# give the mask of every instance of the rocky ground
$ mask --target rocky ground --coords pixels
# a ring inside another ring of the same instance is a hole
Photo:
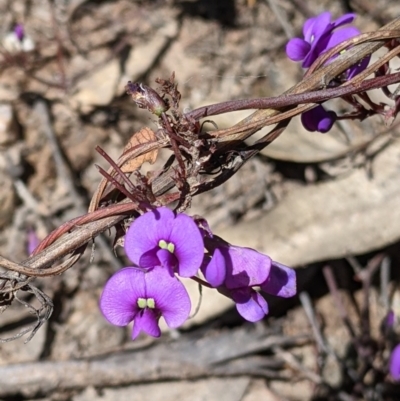
[[[270,299],[271,317],[256,325],[245,324],[227,299],[205,290],[199,313],[179,332],[166,332],[161,341],[142,338],[132,344],[129,329],[111,327],[99,313],[98,299],[106,279],[123,264],[123,256],[116,257],[111,249],[112,234],[96,240],[97,247],[62,275],[38,280],[38,287],[54,301],[54,314],[26,345],[23,338],[0,344],[0,399],[9,400],[206,400],[395,400],[400,391],[388,376],[386,366],[391,342],[384,339],[380,325],[390,307],[400,316],[399,268],[400,264],[400,148],[398,123],[388,126],[379,116],[362,121],[340,121],[329,134],[308,133],[295,118],[280,138],[249,162],[223,186],[194,198],[191,213],[204,216],[217,234],[235,244],[257,248],[276,260],[297,268],[300,296],[285,302]],[[295,0],[100,1],[80,0],[0,0],[0,231],[0,255],[19,263],[28,257],[28,236],[34,232],[41,239],[66,221],[85,213],[101,177],[94,164],[107,168],[107,163],[94,149],[98,145],[116,160],[132,134],[145,126],[156,128],[153,115],[136,107],[124,90],[128,80],[156,87],[155,78],[168,78],[174,70],[182,97],[182,111],[232,99],[279,95],[302,79],[303,69],[286,58],[284,48],[289,38],[300,35],[304,19],[327,10],[337,17],[350,9],[357,13],[356,26],[363,32],[374,31],[400,14],[400,5],[394,0],[313,1]],[[23,302],[36,302],[29,297],[0,314],[0,338],[11,338],[35,321]],[[219,128],[228,127],[251,113],[242,111],[212,118]],[[31,43],[13,43],[8,36],[16,24],[22,24]],[[330,107],[341,111],[345,105],[334,101]],[[367,371],[362,361],[367,358],[373,361]],[[199,295],[193,285],[194,306]]]

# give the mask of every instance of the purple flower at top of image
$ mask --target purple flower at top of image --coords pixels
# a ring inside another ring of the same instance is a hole
[[[255,322],[263,318],[268,312],[268,304],[260,293],[253,288],[258,287],[267,293],[282,297],[290,297],[296,294],[296,278],[295,271],[284,265],[275,262],[267,255],[262,254],[252,249],[229,245],[215,236],[215,240],[208,239],[205,247],[211,249],[212,256],[206,260],[202,267],[203,274],[207,281],[220,292],[232,298],[240,315],[245,319],[251,322]]]
[[[331,22],[330,12],[324,12],[317,16],[309,19],[304,23],[303,30],[303,38],[294,38],[289,41],[286,46],[286,53],[289,58],[294,61],[302,61],[302,68],[309,68],[319,56],[340,43],[345,41],[360,34],[359,30],[352,26],[343,26],[353,22],[355,18],[355,14],[346,14]],[[317,131],[323,133],[328,132],[332,127],[338,116],[332,111],[326,111],[323,106],[319,106],[302,114],[302,124],[307,130],[312,132]],[[358,64],[351,67],[345,72],[344,76],[347,80],[352,78],[364,70],[368,65],[370,57],[363,58]]]
[[[393,350],[390,357],[389,366],[389,370],[390,374],[394,380],[399,381],[400,381],[400,344],[398,344]]]
[[[289,58],[294,61],[302,61],[302,68],[309,68],[315,60],[324,52],[342,42],[360,34],[359,30],[352,26],[344,27],[342,26],[352,22],[355,18],[355,14],[346,14],[331,22],[331,13],[325,12],[317,16],[309,19],[304,23],[303,30],[304,39],[298,38],[294,38],[289,41],[286,47],[286,53]]]
[[[137,218],[131,225],[126,233],[125,242],[125,251],[129,259],[138,266],[145,269],[150,269],[156,266],[162,266],[168,270],[171,276],[176,272],[183,277],[192,277],[197,273],[202,263],[204,255],[204,247],[203,238],[199,229],[191,217],[181,213],[177,214],[171,210],[165,207],[161,207],[148,212]]]
[[[112,324],[118,326],[125,326],[133,321],[132,339],[134,339],[142,332],[154,337],[159,337],[161,333],[158,323],[161,316],[163,317],[170,328],[176,328],[183,324],[189,316],[191,305],[190,299],[184,286],[176,277],[172,277],[166,269],[158,266],[150,270],[144,271],[138,268],[128,267],[120,270],[109,279],[104,288],[100,301],[100,309],[105,318]]]

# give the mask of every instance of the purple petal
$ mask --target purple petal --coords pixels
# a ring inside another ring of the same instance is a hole
[[[169,327],[174,328],[178,327],[184,323],[189,316],[191,307],[190,299],[186,290],[182,283],[175,277],[171,277],[167,270],[158,266],[146,274],[146,283],[147,297],[155,300],[156,309],[160,311],[166,322]]]
[[[353,27],[347,27],[336,31],[332,33],[329,37],[329,39],[326,44],[326,50],[330,49],[343,42],[360,34],[360,32],[357,28]]]
[[[155,248],[147,251],[139,258],[139,261],[138,265],[143,268],[152,268],[161,264],[157,254],[160,249],[158,246]]]
[[[104,288],[100,300],[100,309],[106,319],[111,323],[118,326],[124,326],[134,319],[138,312],[137,299],[146,296],[145,283],[145,274],[144,272],[134,268],[125,268],[120,270],[109,279]]]
[[[395,381],[400,380],[400,344],[398,344],[393,350],[391,354],[389,365],[389,368],[390,374]]]
[[[322,133],[328,132],[332,127],[337,117],[336,113],[332,111],[327,111],[319,104],[317,107],[301,114],[301,121],[303,125],[308,131],[313,132],[318,131]]]
[[[370,56],[368,56],[361,60],[361,61],[359,64],[349,68],[347,71],[347,78],[348,80],[359,74],[361,72],[365,70],[368,66],[370,60]]]
[[[336,28],[343,25],[350,23],[355,19],[356,15],[353,13],[348,13],[346,14],[345,14],[334,21],[332,22],[333,28]]]
[[[136,338],[140,333],[142,331],[151,336],[156,337],[160,337],[161,331],[158,325],[159,316],[155,310],[149,309],[147,308],[140,311],[135,317],[132,333],[132,340],[136,339]]]
[[[294,61],[301,61],[306,57],[309,52],[311,48],[311,45],[307,42],[302,39],[298,38],[293,38],[287,43],[286,48],[286,53],[289,58]]]
[[[143,254],[157,247],[161,239],[167,240],[170,235],[175,218],[174,212],[164,206],[153,211],[148,212],[137,218],[131,225],[126,233],[125,242],[125,251],[129,259],[134,263],[140,266],[140,259]]]
[[[304,40],[310,43],[312,34],[312,30],[316,20],[316,17],[313,17],[306,20],[303,26],[303,34]]]
[[[307,42],[311,43],[317,40],[324,34],[331,31],[332,29],[330,21],[331,21],[331,12],[325,12],[320,14],[316,17],[312,18],[310,23],[305,22],[303,30],[304,38]]]
[[[317,131],[321,133],[325,133],[329,131],[332,127],[337,117],[336,113],[332,111],[327,111],[325,117],[318,121]]]
[[[329,41],[330,35],[323,35],[317,39],[312,43],[310,51],[304,59],[302,65],[303,68],[307,68],[311,66],[314,61],[323,53],[327,50],[327,44]]]
[[[268,305],[262,295],[257,292],[253,290],[245,289],[247,290],[236,290],[232,291],[232,298],[235,302],[238,313],[245,319],[250,322],[255,322],[261,320],[268,312]]]
[[[270,272],[271,264],[271,259],[266,255],[260,253],[252,249],[243,247],[229,246],[231,247],[223,247],[219,248],[224,256],[226,265],[226,275],[225,284],[227,288],[231,289],[245,287],[250,287],[259,285],[266,281]]]
[[[203,238],[199,229],[191,217],[184,214],[179,214],[175,219],[172,228],[170,237],[167,239],[175,245],[174,253],[179,262],[178,270],[178,274],[183,277],[192,277],[197,273],[202,263],[204,255],[204,245]]]
[[[282,264],[276,262],[272,262],[272,264],[269,276],[265,283],[261,284],[261,289],[266,292],[270,294],[286,298],[294,296],[296,293],[296,274],[295,270],[288,267]]]
[[[157,257],[161,266],[167,269],[171,276],[174,274],[174,268],[175,268],[177,264],[177,260],[175,256],[169,251],[165,249],[159,249],[157,252]]]
[[[219,249],[216,249],[214,252],[210,262],[202,269],[202,271],[207,281],[214,287],[218,287],[222,285],[225,279],[226,275],[226,266],[225,259]]]

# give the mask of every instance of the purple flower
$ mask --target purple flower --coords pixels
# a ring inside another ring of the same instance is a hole
[[[207,281],[219,291],[233,299],[240,315],[247,320],[253,322],[260,320],[268,313],[268,305],[262,295],[255,290],[254,287],[259,287],[264,291],[271,294],[282,297],[290,297],[296,294],[296,278],[295,271],[286,266],[272,261],[270,257],[262,254],[252,249],[248,248],[233,246],[226,243],[217,237],[206,240],[206,247],[213,252],[211,259],[206,259],[208,263],[202,266],[202,271]]]
[[[298,38],[291,39],[287,44],[286,49],[286,53],[289,58],[294,61],[302,61],[302,68],[309,68],[319,56],[340,43],[360,34],[359,30],[353,26],[344,27],[342,26],[352,22],[355,18],[355,14],[346,14],[339,18],[331,22],[331,13],[325,12],[316,17],[308,19],[303,26],[303,33],[304,39]],[[302,114],[302,123],[305,128],[311,132],[318,131],[324,133],[328,132],[332,127],[338,116],[332,111],[327,111],[320,105],[309,111]],[[365,69],[369,62],[370,57],[365,57],[359,64],[351,67],[345,72],[345,79],[351,79]]]
[[[186,321],[189,315],[191,307],[190,299],[185,288],[177,278],[171,277],[168,271],[162,267],[158,266],[146,271],[130,267],[122,269],[112,276],[106,284],[100,299],[100,309],[107,320],[117,326],[125,326],[132,321],[134,322],[132,334],[132,340],[142,331],[154,337],[159,337],[161,333],[158,324],[159,318],[163,316],[168,326],[172,328],[178,327]]]
[[[301,121],[304,127],[309,131],[313,132],[317,131],[323,133],[328,132],[332,127],[337,118],[336,112],[332,111],[326,111],[324,107],[319,105],[314,108],[301,114]]]
[[[391,354],[389,365],[390,376],[391,375],[393,379],[397,381],[400,380],[400,344],[398,344],[393,350]]]
[[[161,207],[146,213],[135,220],[127,231],[125,239],[125,251],[130,260],[138,266],[143,268],[150,269],[156,266],[162,266],[168,269],[171,276],[176,272],[183,277],[190,277],[196,274],[202,263],[204,255],[204,247],[203,238],[199,229],[192,218],[184,214],[177,214],[165,207]]]
[[[294,61],[303,61],[302,67],[307,68],[323,53],[329,49],[346,40],[359,34],[359,30],[354,27],[346,27],[338,30],[336,29],[350,23],[354,20],[355,14],[346,14],[336,20],[331,22],[331,13],[325,12],[316,17],[308,19],[303,26],[303,33],[304,39],[298,38],[294,38],[289,41],[286,47],[287,56]]]

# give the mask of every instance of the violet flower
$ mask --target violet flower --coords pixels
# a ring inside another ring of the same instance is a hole
[[[202,236],[199,229],[191,217],[184,214],[177,214],[165,207],[161,207],[146,213],[135,220],[127,231],[125,239],[125,251],[129,259],[138,266],[149,270],[155,266],[162,266],[168,269],[171,276],[176,272],[183,277],[190,277],[196,274],[202,263],[204,255],[204,245]]]
[[[359,30],[352,26],[342,27],[352,22],[355,18],[355,14],[346,14],[339,18],[331,22],[331,13],[325,12],[316,17],[308,19],[303,26],[303,33],[304,39],[298,38],[291,39],[287,44],[286,49],[286,53],[289,58],[294,61],[302,61],[302,68],[309,68],[319,56],[340,43],[360,34]],[[307,130],[312,132],[317,131],[323,133],[328,132],[332,127],[338,116],[332,111],[327,111],[320,105],[302,114],[302,124]],[[345,76],[347,80],[352,78],[365,69],[369,62],[369,57],[366,57],[357,65],[351,67],[346,71]]]
[[[317,16],[307,20],[303,27],[303,33],[304,39],[298,38],[294,38],[289,41],[286,47],[287,56],[294,61],[302,61],[302,68],[309,68],[315,60],[324,52],[342,42],[360,34],[360,32],[357,28],[350,26],[338,30],[336,29],[352,22],[355,18],[355,14],[346,14],[336,20],[331,22],[331,13],[325,12]]]
[[[132,339],[134,340],[142,331],[154,337],[159,337],[161,333],[158,323],[160,317],[162,316],[170,328],[176,328],[183,324],[189,316],[191,306],[190,299],[184,286],[177,278],[171,277],[168,271],[162,267],[158,266],[150,270],[144,271],[137,268],[128,267],[120,270],[109,279],[104,288],[100,301],[100,310],[109,322],[117,326],[125,326],[133,321]]]
[[[400,379],[400,344],[398,344],[393,350],[391,354],[389,365],[389,368],[390,374],[394,380],[399,381]]]
[[[272,261],[270,257],[249,248],[239,247],[230,245],[215,236],[213,240],[209,239],[206,240],[206,247],[213,251],[211,259],[208,263],[202,266],[202,271],[207,281],[220,292],[232,298],[240,315],[247,320],[253,322],[260,320],[268,313],[268,305],[262,295],[255,290],[254,287],[259,287],[264,291],[273,295],[284,297],[290,297],[296,294],[296,278],[295,271],[286,266]]]

